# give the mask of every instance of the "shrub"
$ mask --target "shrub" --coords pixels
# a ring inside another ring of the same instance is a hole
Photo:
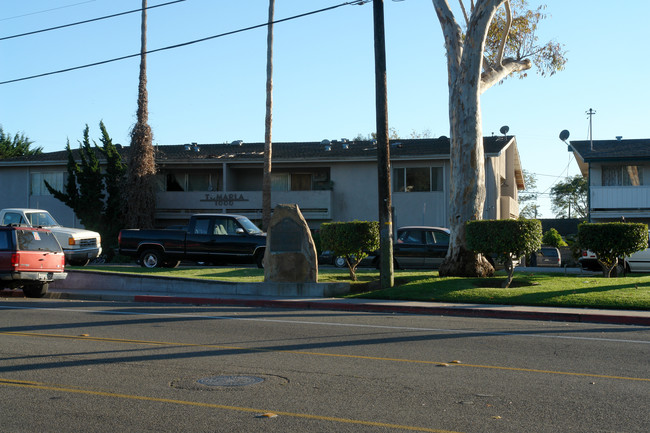
[[[646,224],[636,223],[609,222],[611,223],[583,223],[578,226],[578,240],[581,248],[589,250],[595,253],[602,268],[604,277],[610,277],[611,271],[617,267],[619,258],[631,255],[635,252],[640,251],[646,248],[648,244],[648,227]]]
[[[568,245],[562,238],[558,231],[554,228],[550,228],[548,231],[543,234],[542,240],[542,244],[558,248],[563,247]]]
[[[350,273],[350,278],[356,282],[356,269],[362,259],[368,256],[368,253],[375,251],[379,248],[379,223],[375,221],[354,221],[352,222],[343,222],[323,223],[320,228],[321,245],[323,249],[332,251],[335,256],[340,256],[345,257]]]
[[[508,288],[512,280],[514,269],[514,259],[532,253],[540,248],[542,235],[541,222],[537,220],[477,220],[468,222],[466,228],[466,236],[468,248],[481,254],[494,256],[505,264],[508,276],[504,286]]]

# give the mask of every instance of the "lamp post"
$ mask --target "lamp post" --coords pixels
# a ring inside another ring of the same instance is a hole
[[[375,58],[376,114],[378,182],[378,194],[380,237],[380,278],[381,288],[391,288],[394,284],[392,221],[391,211],[390,172],[390,151],[388,135],[387,102],[386,67],[383,0],[373,0],[373,7],[374,39]]]

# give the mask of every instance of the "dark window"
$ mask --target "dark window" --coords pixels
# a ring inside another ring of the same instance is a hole
[[[210,219],[204,218],[198,218],[194,220],[196,221],[195,222],[193,234],[208,234],[209,227],[210,223]]]
[[[426,234],[427,244],[434,244],[449,245],[449,234],[445,232],[433,231],[428,231]]]
[[[311,190],[311,174],[297,173],[291,173],[291,191],[306,191]]]
[[[26,224],[26,222],[20,213],[6,212],[3,218],[2,225],[19,224]]]
[[[621,165],[604,165],[602,168],[602,186],[640,186],[644,184],[643,179],[643,166]]]
[[[396,168],[393,172],[393,190],[396,192],[418,192],[443,191],[443,171],[442,167],[408,167],[406,168]]]
[[[11,231],[5,230],[1,231],[0,232],[0,250],[9,250],[11,245]]]
[[[418,230],[405,230],[399,234],[397,242],[405,244],[423,244],[422,236],[422,232]]]
[[[61,251],[61,248],[53,234],[51,232],[37,231],[17,230],[18,250],[29,251]]]

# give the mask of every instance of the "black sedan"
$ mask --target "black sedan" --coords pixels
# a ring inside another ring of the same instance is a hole
[[[439,268],[447,253],[449,243],[450,233],[449,229],[439,227],[417,226],[406,226],[398,229],[393,254],[395,267],[399,269],[408,268]]]

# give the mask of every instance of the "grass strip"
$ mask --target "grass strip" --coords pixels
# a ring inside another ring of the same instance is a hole
[[[534,272],[516,272],[512,285],[508,290],[500,287],[505,278],[505,274],[499,272],[493,278],[475,278],[439,277],[437,271],[395,271],[395,287],[381,290],[378,286],[379,272],[373,269],[358,269],[356,282],[351,282],[346,269],[326,268],[319,270],[319,282],[350,282],[352,292],[344,297],[393,300],[541,306],[650,310],[650,274],[629,274],[625,277],[604,278],[599,274],[573,274]],[[87,266],[78,270],[105,272],[124,272],[142,275],[146,274],[179,278],[193,278],[224,281],[249,282],[264,282],[263,270],[255,268],[191,266],[172,269],[157,268],[152,269],[130,266]]]

